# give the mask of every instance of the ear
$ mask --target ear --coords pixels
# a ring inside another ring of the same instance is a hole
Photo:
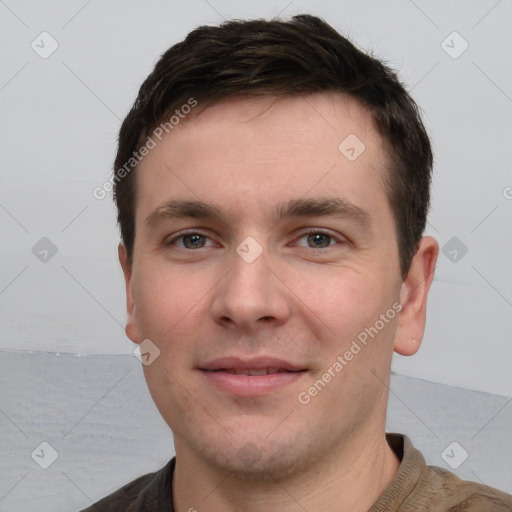
[[[129,260],[126,248],[122,242],[118,246],[118,254],[120,263],[124,274],[126,288],[127,320],[125,330],[127,337],[132,341],[137,344],[142,341],[140,337],[136,318],[135,303],[132,282],[132,264]]]
[[[434,276],[435,266],[439,251],[439,245],[435,239],[427,236],[422,238],[419,243],[417,252],[413,258],[408,274],[402,285],[400,293],[400,301],[402,308],[399,317],[395,340],[394,349],[398,354],[409,356],[415,354],[419,349],[424,333],[426,318],[427,297]]]

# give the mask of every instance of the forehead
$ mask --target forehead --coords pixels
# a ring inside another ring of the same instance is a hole
[[[157,206],[170,198],[183,198],[213,201],[225,207],[255,213],[255,209],[308,195],[349,197],[353,203],[366,203],[370,210],[385,198],[383,182],[386,154],[382,140],[374,127],[370,114],[356,101],[343,95],[322,93],[313,95],[280,98],[272,97],[233,98],[208,106],[198,104],[197,111],[177,125],[152,149],[139,166],[137,173],[137,209],[144,218]]]

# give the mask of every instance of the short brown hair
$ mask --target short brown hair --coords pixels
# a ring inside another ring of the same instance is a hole
[[[298,15],[289,20],[232,20],[217,26],[201,26],[189,33],[187,37],[167,50],[142,85],[137,98],[121,127],[113,173],[131,163],[130,170],[122,179],[114,179],[114,192],[122,241],[127,249],[128,259],[132,264],[135,233],[136,182],[135,177],[136,163],[132,157],[142,146],[149,134],[178,108],[192,97],[200,103],[211,104],[234,96],[286,96],[325,92],[343,93],[359,101],[369,112],[386,146],[389,159],[386,177],[386,191],[396,225],[401,274],[405,278],[425,227],[430,201],[430,188],[433,158],[429,139],[419,114],[418,108],[393,71],[379,60],[361,51],[324,21],[311,15]]]

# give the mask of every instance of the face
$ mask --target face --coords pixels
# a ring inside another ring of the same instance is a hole
[[[331,457],[347,446],[347,442],[384,429],[388,382],[402,285],[394,221],[383,186],[386,152],[367,112],[352,99],[327,93],[300,98],[231,99],[207,108],[197,116],[175,127],[145,158],[137,170],[136,232],[133,265],[125,268],[128,300],[127,334],[136,344],[149,338],[161,354],[143,369],[152,397],[173,432],[177,453],[187,453],[217,467],[257,478],[299,468],[306,461]]]

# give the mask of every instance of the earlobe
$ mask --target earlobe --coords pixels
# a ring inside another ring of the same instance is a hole
[[[127,319],[125,329],[125,333],[130,340],[135,343],[140,343],[141,339],[139,335],[136,318],[136,311],[132,280],[132,265],[129,261],[126,248],[122,242],[118,246],[118,255],[125,279],[127,314]]]
[[[418,244],[418,249],[413,259],[407,276],[402,285],[400,293],[400,301],[402,306],[395,338],[394,351],[400,354],[408,356],[416,353],[420,347],[425,327],[427,299],[434,274],[439,248],[437,241],[431,237],[423,237]]]

